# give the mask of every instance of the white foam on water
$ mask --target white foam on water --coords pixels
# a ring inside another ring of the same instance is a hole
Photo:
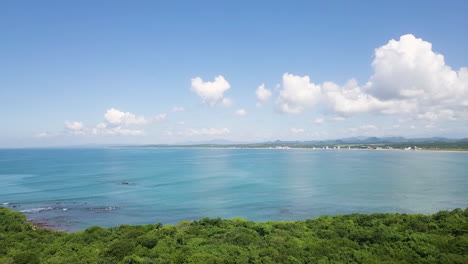
[[[39,208],[34,208],[30,209],[22,210],[19,212],[28,213],[33,213],[45,211],[52,210],[55,208],[51,207],[41,207]]]

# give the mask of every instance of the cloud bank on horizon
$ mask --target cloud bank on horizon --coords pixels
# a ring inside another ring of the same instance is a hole
[[[278,89],[269,89],[263,84],[252,90],[252,97],[255,96],[257,108],[262,108],[268,104],[271,98],[276,96],[272,104],[275,111],[286,114],[301,115],[312,109],[319,109],[324,115],[331,116],[328,120],[338,121],[346,120],[363,114],[393,116],[403,116],[408,119],[428,121],[428,127],[442,121],[468,121],[468,68],[453,69],[445,63],[444,56],[433,51],[432,44],[411,34],[401,36],[399,40],[390,40],[386,45],[376,48],[372,63],[373,73],[364,84],[360,84],[352,78],[343,85],[330,81],[315,84],[310,76],[299,76],[292,73],[283,73]],[[65,121],[65,131],[55,134],[77,135],[107,135],[136,136],[145,135],[144,127],[166,120],[167,114],[159,114],[152,117],[139,116],[110,107],[104,114],[104,121],[89,129],[81,121]],[[211,108],[222,106],[231,107],[235,102],[225,94],[231,89],[231,85],[221,74],[206,82],[200,77],[191,78],[190,91],[200,98],[202,103]],[[169,136],[183,135],[188,136],[220,136],[230,134],[232,129],[224,127],[209,127],[205,128],[190,128],[179,131],[168,130],[165,134]],[[379,128],[371,123],[347,129],[353,132],[368,130],[373,132]],[[235,110],[233,116],[244,117],[247,113],[245,106]],[[174,106],[171,112],[178,113],[187,111],[187,106]],[[288,130],[293,134],[303,134],[306,129],[293,127]],[[322,117],[310,122],[321,126],[328,119]],[[47,137],[54,134],[42,131],[36,137]],[[242,106],[242,101],[235,104]],[[179,125],[185,124],[180,121]]]

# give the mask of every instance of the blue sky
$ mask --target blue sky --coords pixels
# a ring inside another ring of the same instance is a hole
[[[111,143],[171,143],[223,138],[237,141],[290,140],[308,140],[357,136],[393,136],[422,137],[431,136],[466,137],[468,133],[468,67],[467,1],[324,1],[317,3],[309,1],[12,1],[1,1],[0,6],[0,115],[3,124],[0,133],[0,147],[46,146]],[[262,84],[261,95],[255,93]]]

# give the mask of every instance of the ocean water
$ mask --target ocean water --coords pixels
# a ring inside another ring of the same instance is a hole
[[[193,220],[205,217],[219,217],[227,219],[239,217],[254,221],[285,220],[298,220],[336,214],[389,212],[430,214],[442,210],[468,207],[468,152],[344,150],[270,149],[163,149],[141,148],[104,148],[99,149],[28,149],[0,150],[0,205],[25,213],[29,219],[60,230],[77,231],[95,225],[110,227],[123,224],[145,224],[156,223],[173,224],[186,219]]]

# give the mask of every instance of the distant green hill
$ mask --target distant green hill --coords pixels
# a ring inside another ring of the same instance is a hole
[[[468,208],[464,210],[441,211],[433,215],[388,214],[323,216],[315,219],[293,222],[274,222],[256,223],[237,218],[231,220],[211,219],[206,218],[198,221],[183,221],[176,225],[165,225],[157,224],[141,226],[124,225],[112,228],[91,227],[83,231],[75,233],[57,232],[38,228],[27,222],[25,216],[20,213],[0,207],[0,263],[34,264],[39,263],[143,263],[147,264],[154,263],[468,263]]]

